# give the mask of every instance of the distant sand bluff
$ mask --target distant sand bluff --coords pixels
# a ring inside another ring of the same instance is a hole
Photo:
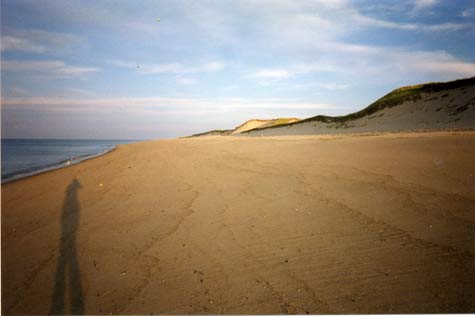
[[[196,134],[192,135],[192,137],[201,136],[214,136],[218,135],[223,136],[240,134],[247,131],[257,128],[262,128],[274,126],[291,123],[299,121],[299,118],[278,118],[276,119],[252,119],[247,121],[231,130],[212,130],[204,133]]]

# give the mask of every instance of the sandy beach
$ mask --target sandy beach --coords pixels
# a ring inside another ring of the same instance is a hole
[[[255,137],[212,137],[151,141],[120,146],[111,153],[73,166],[2,185],[2,314],[82,313],[87,314],[223,314],[436,313],[475,312],[475,131],[361,135]]]

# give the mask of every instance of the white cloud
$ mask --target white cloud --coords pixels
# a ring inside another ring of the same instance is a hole
[[[414,0],[414,10],[418,11],[419,10],[426,9],[435,5],[440,1],[438,0]]]
[[[463,24],[464,23],[440,23],[442,24],[430,25],[422,27],[423,30],[432,31],[456,31],[466,29],[471,29],[475,28],[475,24],[471,24],[467,23]]]
[[[8,29],[3,32],[1,39],[1,51],[18,51],[41,54],[44,53],[56,53],[60,51],[63,52],[71,49],[82,41],[80,37],[71,34],[56,32],[49,32],[41,30],[16,30]]]
[[[224,68],[224,64],[219,62],[209,62],[211,63],[206,63],[202,66],[197,68],[197,72],[202,72],[202,71],[206,72],[210,72],[219,71],[223,69]]]
[[[126,68],[135,69],[141,74],[147,75],[158,74],[172,74],[176,75],[191,74],[211,72],[216,72],[222,70],[224,67],[224,63],[216,61],[212,62],[208,62],[197,66],[190,66],[184,65],[180,63],[156,64],[138,64],[121,60],[109,60],[108,63],[116,66]]]
[[[312,63],[304,63],[298,64],[295,66],[291,68],[293,68],[293,72],[298,75],[306,74],[314,72],[334,72],[338,71],[338,68],[334,65],[326,63],[320,62],[316,62]]]
[[[191,74],[209,72],[215,72],[219,71],[224,68],[224,64],[217,62],[212,62],[210,63],[206,63],[202,65],[198,66],[186,66],[182,64],[178,63],[167,64],[155,65],[141,65],[138,71],[142,74]]]
[[[375,18],[363,15],[358,12],[352,12],[354,13],[350,16],[355,23],[356,21],[356,26],[360,25],[363,26],[367,26],[383,28],[397,29],[408,30],[416,30],[421,29],[421,25],[413,23],[399,23]]]
[[[323,89],[331,91],[343,90],[348,88],[351,86],[348,84],[344,84],[333,82],[326,82],[322,83],[316,82],[308,82],[306,83],[302,83],[289,85],[290,90],[291,89],[296,89],[300,90],[313,89],[311,90],[315,92],[313,93],[321,94],[321,90],[320,92],[319,89]]]
[[[475,17],[475,8],[470,8],[463,10],[460,15],[465,18]]]
[[[324,83],[326,84],[321,84],[320,86],[325,89],[330,90],[343,90],[348,88],[349,86],[348,84],[344,84],[330,83]]]
[[[6,89],[6,93],[9,96],[18,97],[22,96],[26,96],[29,94],[27,90],[23,88],[17,87],[10,87]]]
[[[196,84],[197,82],[197,80],[193,78],[181,77],[176,77],[175,80],[177,83],[185,85],[189,85]]]
[[[248,74],[247,77],[259,79],[282,80],[280,79],[283,79],[288,78],[290,75],[289,71],[285,69],[279,69],[275,68],[277,69],[259,69],[253,72]]]
[[[83,89],[73,88],[65,88],[64,91],[65,95],[69,96],[69,97],[73,96],[82,97],[94,97],[95,95],[95,93],[91,91]]]
[[[1,36],[1,51],[20,51],[36,53],[42,53],[46,50],[45,46],[35,43],[27,39],[11,36]]]
[[[289,65],[284,68],[249,71],[245,78],[253,78],[258,80],[258,84],[267,86],[275,84],[293,86],[308,87],[304,84],[297,84],[283,79],[292,78],[297,78],[311,75],[316,81],[320,78],[319,74],[323,73],[343,76],[347,78],[368,78],[372,80],[376,77],[383,82],[388,82],[404,80],[408,78],[439,78],[439,80],[448,80],[466,77],[475,76],[475,63],[464,61],[444,51],[411,51],[404,49],[389,47],[372,47],[353,49],[342,43],[335,43],[325,48],[328,56],[317,62]],[[330,90],[340,90],[348,88],[347,84],[333,82],[335,83],[315,83],[314,86]],[[351,52],[351,58],[348,58],[348,48]]]
[[[388,57],[393,64],[395,68],[404,73],[410,73],[415,71],[429,73],[440,73],[448,75],[465,76],[475,76],[475,63],[461,61],[453,56],[443,51],[427,52],[422,51],[416,52],[399,51],[397,52],[389,53]]]
[[[360,44],[356,44],[338,41],[330,41],[326,42],[319,43],[314,47],[325,52],[339,54],[343,53],[346,54],[355,54],[359,55],[363,54],[366,55],[378,53],[383,49],[377,46],[368,45]]]
[[[143,74],[179,74],[190,73],[190,70],[178,63],[170,63],[172,64],[152,65],[140,65],[139,72]]]
[[[438,80],[451,80],[466,77],[475,76],[475,63],[462,60],[444,51],[411,51],[406,49],[387,47],[381,47],[374,52],[366,53],[354,54],[352,61],[344,60],[334,63],[340,67],[335,70],[343,73],[347,73],[358,78],[372,78],[377,77],[379,81],[386,82],[411,79],[414,80],[421,80],[425,78],[430,78]]]
[[[140,66],[136,63],[123,61],[124,60],[108,60],[107,63],[111,65],[126,68],[135,68],[138,66]]]
[[[53,61],[30,61],[8,60],[2,60],[1,62],[2,70],[9,72],[28,72],[34,75],[38,75],[48,77],[74,77],[83,75],[89,73],[100,71],[100,69],[93,67],[81,67],[77,66],[67,65],[62,61],[55,60]]]
[[[471,23],[450,23],[428,24],[412,23],[408,23],[389,21],[368,16],[362,14],[355,9],[348,10],[348,17],[352,22],[353,27],[359,27],[363,26],[372,27],[394,29],[404,30],[409,31],[432,31],[430,32],[439,31],[456,31],[460,30],[465,29],[475,28],[475,24]],[[430,5],[424,2],[426,5],[426,7],[418,7],[423,5],[423,1],[419,6],[415,6],[417,10],[428,7]],[[436,4],[434,2],[432,5]]]

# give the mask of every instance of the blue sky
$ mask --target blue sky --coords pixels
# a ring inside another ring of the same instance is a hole
[[[360,1],[331,0],[296,1],[292,0],[230,1],[15,1],[1,0],[1,55],[2,138],[92,138],[141,139],[175,137],[208,130],[231,128],[250,118],[298,117],[303,118],[320,114],[341,115],[361,109],[391,90],[400,86],[431,81],[444,81],[475,76],[475,1],[441,0]]]

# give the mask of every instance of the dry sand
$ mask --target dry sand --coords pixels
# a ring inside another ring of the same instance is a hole
[[[301,313],[402,313],[475,312],[475,132],[444,133],[440,132],[367,136],[302,136],[271,138],[221,137],[154,141],[121,146],[110,154],[70,167],[2,185],[2,314],[86,313],[90,314],[171,313],[178,314]]]

